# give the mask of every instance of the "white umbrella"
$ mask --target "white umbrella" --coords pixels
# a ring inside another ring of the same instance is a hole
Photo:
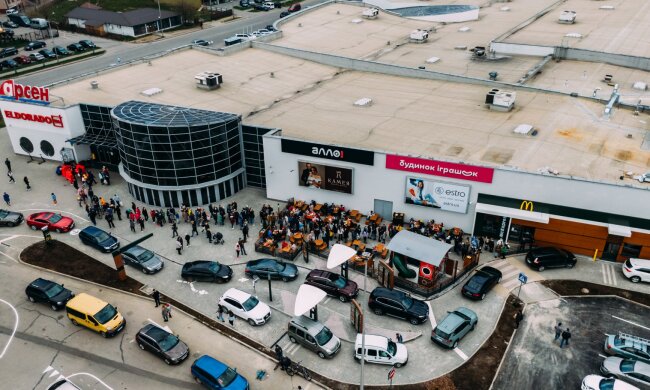
[[[294,315],[300,316],[306,313],[320,302],[326,297],[326,292],[316,287],[306,284],[302,284],[300,287],[296,297],[294,311]]]
[[[356,250],[347,246],[340,244],[336,244],[332,246],[329,254],[327,262],[327,268],[332,269],[344,263],[350,259],[356,254]]]

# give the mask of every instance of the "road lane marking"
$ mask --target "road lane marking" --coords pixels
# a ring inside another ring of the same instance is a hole
[[[611,315],[612,317],[617,319],[635,326],[640,327],[647,330],[650,330],[650,327],[647,327],[636,323],[619,317],[612,315]]]
[[[426,303],[429,309],[429,318],[431,322],[432,327],[434,330],[437,325],[437,322],[430,303],[429,301],[426,301]]]
[[[604,284],[608,284],[607,282],[605,270],[605,266],[604,263],[601,263],[601,271],[603,278],[603,282]]]
[[[17,235],[12,235],[12,236],[5,238],[1,240],[0,239],[0,243],[5,243],[3,242],[11,240],[17,237],[19,236]]]
[[[453,349],[456,354],[461,357],[464,361],[468,360],[468,356],[462,351],[457,347]]]
[[[0,303],[1,301],[11,308],[14,313],[15,319],[14,329],[13,330],[4,348],[0,354],[0,359],[2,359],[8,349],[10,344],[14,337],[18,327],[19,321],[19,316],[17,311],[13,305],[2,299],[0,299]]]

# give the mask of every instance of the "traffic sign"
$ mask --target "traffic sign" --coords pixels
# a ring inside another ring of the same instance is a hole
[[[396,370],[395,371],[395,367],[392,367],[388,374],[388,380],[392,381],[393,377],[394,378]]]
[[[527,279],[528,279],[526,275],[523,273],[519,273],[519,281],[524,284],[527,283]]]

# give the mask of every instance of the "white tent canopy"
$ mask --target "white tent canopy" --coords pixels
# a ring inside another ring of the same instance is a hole
[[[355,250],[347,246],[340,244],[336,244],[332,246],[329,254],[327,262],[327,268],[330,269],[334,268],[344,263],[350,259],[356,254]]]
[[[427,237],[409,231],[403,230],[395,235],[387,246],[389,250],[434,266],[439,267],[452,245]]]
[[[308,312],[326,297],[326,292],[316,287],[306,284],[302,284],[300,287],[296,297],[294,311],[294,315],[300,316]]]

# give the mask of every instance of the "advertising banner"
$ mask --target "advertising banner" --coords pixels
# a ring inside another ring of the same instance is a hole
[[[352,194],[352,176],[353,170],[349,168],[345,168],[330,166],[310,162],[298,161],[299,186],[339,192]]]
[[[427,179],[412,177],[407,177],[406,182],[406,187],[405,202],[408,204],[413,204],[427,207],[438,208],[442,210],[460,213],[466,213],[469,201],[470,190],[470,186],[444,182],[425,180]]]
[[[494,170],[490,168],[454,163],[426,159],[393,155],[386,155],[386,168],[390,169],[406,171],[430,175],[487,183],[492,183]]]
[[[374,166],[374,152],[344,147],[292,140],[283,138],[281,141],[282,152],[302,155],[307,156],[354,163]]]

